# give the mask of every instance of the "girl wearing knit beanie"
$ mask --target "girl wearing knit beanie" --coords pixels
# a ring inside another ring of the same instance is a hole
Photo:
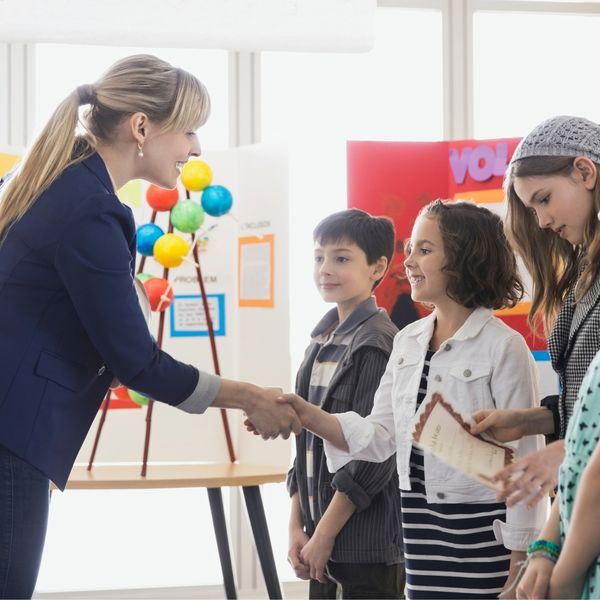
[[[486,431],[502,441],[514,440],[526,435],[544,433],[557,439],[538,452],[522,458],[500,472],[496,477],[506,485],[500,497],[512,506],[537,491],[529,505],[540,500],[556,487],[561,463],[559,495],[538,545],[530,551],[530,565],[518,590],[518,597],[598,597],[595,580],[596,561],[600,548],[596,548],[600,533],[589,530],[587,538],[576,540],[578,554],[574,561],[572,550],[559,558],[560,549],[573,510],[579,510],[574,498],[584,468],[592,455],[600,434],[600,413],[599,381],[590,383],[593,373],[585,374],[600,348],[600,225],[597,218],[600,207],[600,126],[582,117],[559,116],[544,121],[522,140],[515,152],[506,174],[505,187],[508,205],[507,232],[516,252],[522,259],[532,278],[530,324],[534,328],[541,322],[548,337],[548,347],[553,367],[558,374],[560,392],[555,401],[538,408],[526,410],[484,411],[475,414],[473,433]],[[587,513],[588,527],[599,520]],[[567,437],[567,450],[565,458],[565,433]]]

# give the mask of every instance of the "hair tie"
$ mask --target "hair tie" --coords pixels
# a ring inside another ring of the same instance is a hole
[[[95,97],[92,85],[90,84],[84,84],[77,87],[76,90],[79,97],[79,105],[93,104]]]

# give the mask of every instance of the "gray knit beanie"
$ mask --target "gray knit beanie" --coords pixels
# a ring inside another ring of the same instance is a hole
[[[557,116],[546,120],[539,124],[526,136],[521,141],[512,156],[511,163],[521,159],[537,156],[565,156],[569,157],[584,156],[600,165],[600,125],[584,118],[569,116]]]

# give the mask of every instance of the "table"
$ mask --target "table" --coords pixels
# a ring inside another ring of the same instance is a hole
[[[222,487],[242,487],[243,494],[260,563],[269,598],[283,598],[277,575],[259,484],[285,482],[287,470],[277,466],[230,463],[164,464],[148,464],[146,478],[140,475],[141,464],[95,465],[90,472],[85,465],[75,465],[65,489],[76,490],[183,488],[203,487],[207,490],[227,598],[237,598],[221,490]]]

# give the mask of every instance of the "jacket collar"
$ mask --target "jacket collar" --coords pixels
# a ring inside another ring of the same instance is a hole
[[[456,340],[464,340],[476,337],[484,326],[492,317],[492,310],[487,308],[478,307],[471,313],[463,324],[451,339]],[[420,345],[428,344],[433,334],[436,318],[436,311],[433,311],[430,315],[416,322],[406,336],[416,338]]]
[[[335,327],[335,335],[342,335],[348,334],[379,310],[376,303],[375,298],[371,296],[357,307],[342,323],[337,324],[339,319],[337,308],[333,308],[326,313],[311,333],[311,337],[315,338],[323,335],[330,331],[332,327]]]
[[[83,161],[82,164],[92,172],[100,181],[106,189],[108,193],[115,194],[116,192],[113,187],[109,173],[105,164],[99,154],[95,153]]]

